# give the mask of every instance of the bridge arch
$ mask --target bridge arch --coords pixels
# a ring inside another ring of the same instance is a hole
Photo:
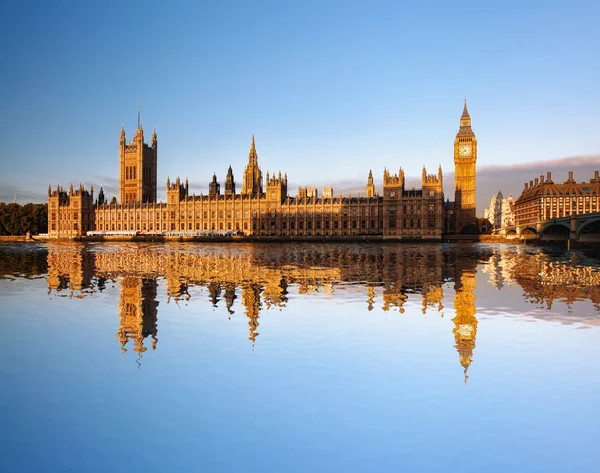
[[[540,239],[545,240],[568,240],[570,233],[570,226],[566,223],[550,223],[544,226],[540,233]]]
[[[534,239],[538,238],[538,235],[536,229],[532,227],[526,227],[521,230],[520,235],[520,239],[523,240],[527,240]]]
[[[577,241],[591,241],[600,242],[600,218],[595,219],[591,219],[583,223],[577,230]]]

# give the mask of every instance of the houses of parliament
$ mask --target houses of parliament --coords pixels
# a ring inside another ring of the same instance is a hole
[[[459,233],[465,226],[476,223],[475,204],[477,143],[465,100],[460,126],[454,142],[455,184],[455,202],[444,201],[442,166],[432,175],[423,167],[421,189],[406,189],[404,172],[401,167],[398,172],[383,171],[383,187],[381,195],[375,188],[372,172],[368,175],[364,196],[335,196],[332,187],[325,187],[320,195],[315,187],[301,187],[296,196],[288,195],[288,174],[262,172],[253,135],[246,168],[243,173],[241,191],[238,191],[232,168],[228,169],[223,188],[214,174],[207,195],[190,194],[188,181],[166,179],[166,202],[157,202],[157,173],[158,141],[156,131],[152,133],[150,144],[145,143],[144,132],[138,117],[138,127],[132,140],[127,142],[124,128],[121,129],[119,145],[119,201],[107,202],[102,187],[95,200],[93,185],[89,190],[80,185],[78,189],[48,188],[48,237],[58,239],[81,239],[91,235],[130,236],[136,235],[201,237],[211,235],[243,235],[249,237],[272,237],[294,239],[328,237],[344,239],[355,238],[440,241],[443,234]]]

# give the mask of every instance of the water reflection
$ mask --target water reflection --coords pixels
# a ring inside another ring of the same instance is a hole
[[[464,369],[465,382],[468,380],[467,371],[472,361],[473,353],[476,338],[478,321],[476,317],[475,294],[474,296],[475,284],[475,271],[467,270],[461,274],[460,279],[455,285],[455,290],[454,307],[456,315],[452,320],[455,326],[453,332],[455,336],[456,348],[459,354],[460,362]]]
[[[141,354],[147,349],[143,340],[150,336],[152,349],[156,348],[158,331],[158,280],[164,279],[167,303],[191,300],[190,287],[201,286],[207,289],[209,302],[215,308],[223,304],[229,314],[234,314],[240,304],[248,322],[248,336],[253,348],[259,334],[260,314],[263,309],[285,308],[289,301],[288,290],[291,285],[298,295],[307,296],[321,294],[332,298],[361,297],[369,311],[379,305],[382,310],[404,312],[409,295],[421,295],[423,315],[429,310],[443,314],[444,284],[455,280],[456,343],[465,371],[470,363],[474,346],[476,325],[473,289],[478,258],[466,258],[456,251],[448,252],[438,245],[420,247],[390,246],[318,246],[312,245],[267,247],[263,246],[215,247],[204,248],[173,245],[150,246],[124,245],[118,246],[87,246],[72,244],[48,244],[48,286],[50,293],[81,297],[91,292],[103,290],[107,280],[116,281],[120,287],[119,311],[120,327],[117,336],[125,353],[129,341],[133,341],[133,350]]]
[[[134,350],[139,353],[147,351],[143,345],[145,337],[150,336],[152,349],[156,348],[157,340],[157,322],[158,318],[157,283],[156,279],[150,279],[127,276],[120,280],[121,289],[119,303],[120,326],[116,336],[121,344],[122,354],[127,351],[126,346],[129,340],[133,340]]]
[[[180,244],[147,244],[89,245],[48,243],[46,260],[40,256],[40,247],[35,252],[7,254],[4,248],[0,277],[24,275],[31,277],[47,272],[48,293],[52,295],[83,298],[92,293],[105,290],[108,281],[116,283],[120,290],[118,309],[120,324],[116,336],[124,353],[130,348],[141,355],[149,347],[156,349],[158,341],[159,292],[164,287],[166,303],[202,303],[190,288],[201,287],[207,289],[209,306],[225,309],[230,316],[238,311],[245,313],[248,326],[248,336],[253,348],[259,336],[261,311],[275,308],[284,309],[290,302],[290,296],[359,300],[369,312],[378,309],[403,313],[409,308],[420,307],[420,313],[452,314],[455,345],[465,376],[474,356],[478,326],[476,298],[477,281],[484,275],[487,287],[500,289],[517,284],[523,290],[519,300],[547,311],[560,301],[570,311],[579,301],[591,302],[594,313],[584,315],[597,321],[600,310],[600,275],[597,257],[561,251],[547,252],[519,247],[494,245],[296,245],[225,245],[203,246]],[[494,311],[489,302],[478,309],[480,313]],[[483,286],[479,292],[486,294]]]

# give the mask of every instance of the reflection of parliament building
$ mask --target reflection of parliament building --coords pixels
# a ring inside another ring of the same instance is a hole
[[[107,280],[118,281],[120,291],[118,307],[120,322],[116,335],[124,353],[130,347],[140,354],[147,350],[147,338],[152,349],[156,349],[158,337],[158,309],[157,292],[163,278],[167,301],[187,301],[191,299],[189,288],[197,286],[207,289],[206,306],[224,307],[228,314],[235,314],[239,305],[248,323],[248,337],[253,346],[259,336],[260,314],[265,309],[286,307],[288,300],[288,290],[291,285],[300,294],[321,294],[327,297],[342,298],[361,294],[370,312],[377,305],[384,311],[394,310],[404,314],[406,303],[420,297],[423,315],[429,310],[442,313],[443,285],[453,280],[456,293],[454,301],[455,316],[453,320],[455,345],[466,374],[474,350],[477,327],[473,289],[476,260],[464,259],[443,252],[437,245],[423,250],[386,247],[355,248],[352,253],[329,247],[287,248],[285,252],[268,252],[263,248],[247,247],[245,251],[223,251],[223,247],[211,254],[211,249],[202,254],[177,251],[154,250],[133,245],[118,252],[90,252],[80,245],[49,244],[48,265],[48,287],[58,294],[68,290],[78,296],[104,288]]]
[[[465,105],[454,144],[455,180],[455,202],[444,202],[442,170],[440,166],[435,174],[429,174],[423,167],[421,189],[406,189],[404,171],[393,173],[384,169],[382,195],[376,190],[371,171],[368,177],[364,196],[335,196],[332,188],[324,188],[320,197],[316,188],[300,188],[297,196],[289,196],[287,174],[266,172],[266,180],[260,167],[253,136],[247,164],[243,176],[241,192],[237,191],[233,172],[230,165],[223,187],[213,175],[207,195],[190,194],[188,182],[167,179],[165,203],[157,201],[157,161],[158,145],[156,131],[152,135],[150,145],[144,142],[144,133],[140,122],[131,142],[127,143],[124,128],[120,132],[119,202],[107,202],[102,187],[95,201],[93,187],[87,190],[81,185],[77,190],[71,185],[67,191],[59,186],[54,190],[48,188],[49,238],[79,238],[92,231],[101,234],[127,232],[154,235],[162,235],[174,232],[183,236],[196,236],[228,232],[250,236],[293,237],[317,237],[321,236],[440,240],[443,233],[455,233],[475,222],[475,193],[477,144],[465,100]]]

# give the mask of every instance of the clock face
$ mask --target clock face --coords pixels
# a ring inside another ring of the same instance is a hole
[[[390,197],[395,197],[395,191],[391,191],[390,193]]]
[[[471,153],[471,145],[469,144],[461,144],[459,147],[459,152],[460,156],[469,156]]]

